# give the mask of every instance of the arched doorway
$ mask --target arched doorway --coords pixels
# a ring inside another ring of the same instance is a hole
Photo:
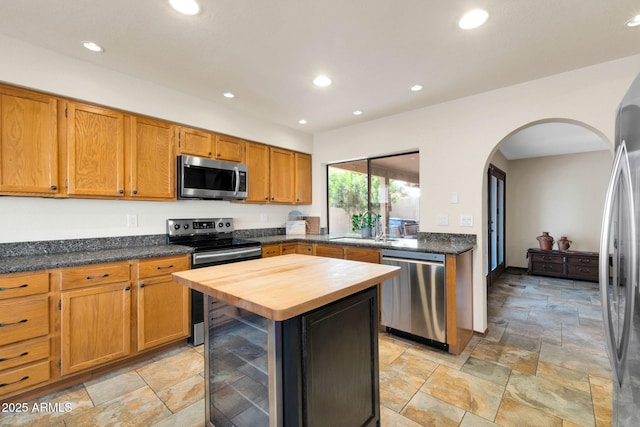
[[[526,267],[526,248],[538,246],[535,238],[544,230],[557,234],[556,238],[569,234],[576,242],[576,250],[597,250],[603,200],[612,159],[612,145],[602,133],[587,124],[569,119],[546,119],[525,124],[504,137],[496,146],[486,162],[483,180],[484,200],[485,269],[487,285],[506,267]],[[492,178],[491,170],[499,170],[502,174],[501,178]],[[505,185],[507,178],[510,185]]]

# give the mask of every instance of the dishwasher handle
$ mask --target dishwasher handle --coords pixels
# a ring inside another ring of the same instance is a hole
[[[410,263],[427,265],[438,266],[443,266],[444,264],[443,262],[435,261],[427,261],[412,259],[403,258],[387,257],[382,257],[382,261],[392,261]]]

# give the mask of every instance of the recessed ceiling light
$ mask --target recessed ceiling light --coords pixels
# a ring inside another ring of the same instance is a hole
[[[235,98],[235,94],[234,94],[230,92],[226,92],[222,95],[225,97],[230,99]]]
[[[415,92],[420,91],[423,89],[423,86],[418,84],[411,86],[410,90]]]
[[[363,114],[364,113],[360,110],[355,110],[354,112],[353,110],[353,115],[354,115],[358,116]]]
[[[100,52],[98,53],[104,52],[104,48],[96,43],[95,42],[87,41],[83,41],[82,44],[85,48],[91,51],[96,52]]]
[[[169,2],[174,9],[180,13],[187,15],[195,15],[199,13],[200,9],[198,3],[194,0],[169,0]]]
[[[323,75],[319,75],[313,80],[313,84],[316,86],[320,87],[324,87],[328,86],[332,84],[332,80],[328,77]]]
[[[489,15],[486,11],[479,9],[468,11],[458,22],[459,27],[463,29],[473,29],[478,27],[485,23]]]
[[[635,27],[640,26],[640,15],[636,15],[636,16],[630,19],[626,22],[626,25],[629,27]]]
[[[298,122],[298,123],[303,125],[306,124],[307,124],[307,120],[303,119],[300,119]]]

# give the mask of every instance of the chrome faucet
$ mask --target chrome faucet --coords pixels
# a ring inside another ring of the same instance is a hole
[[[382,237],[382,231],[380,225],[380,215],[370,210],[365,210],[361,215],[360,227],[362,228],[364,226],[366,215],[369,215],[373,220],[373,229],[375,234],[374,238],[376,242]]]

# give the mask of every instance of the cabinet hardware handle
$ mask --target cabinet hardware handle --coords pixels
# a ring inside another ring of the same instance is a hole
[[[582,268],[578,267],[577,270],[582,273],[591,273],[591,269],[589,268]]]
[[[553,266],[549,265],[543,265],[542,268],[546,270],[552,270],[553,268]]]
[[[3,387],[19,383],[29,379],[29,376],[25,376],[19,380],[12,383],[4,383],[0,384],[0,387]]]
[[[159,266],[158,265],[157,270],[166,269],[170,269],[174,267],[173,265],[170,265],[166,267],[164,266]]]
[[[10,326],[28,322],[28,319],[23,319],[17,322],[9,323],[0,323],[0,327]]]
[[[589,259],[583,259],[579,258],[578,261],[578,262],[586,264],[588,264],[592,261]]]
[[[138,191],[137,193],[137,190],[133,190],[132,194],[133,193],[135,195],[137,195]]]
[[[57,186],[55,185],[51,185],[50,188],[50,190],[54,191],[57,190]]]
[[[266,195],[265,200],[268,200],[268,196],[267,197]]]
[[[13,357],[1,358],[0,357],[0,362],[3,362],[14,359],[19,359],[19,358],[27,356],[30,353],[27,351],[19,355]]]
[[[21,284],[21,285],[13,287],[0,287],[0,291],[10,290],[15,289],[25,288],[28,287],[28,284]]]
[[[123,290],[128,291],[132,288],[130,286],[126,286],[128,287],[124,287],[126,288]]]
[[[144,288],[145,286],[144,282],[143,284],[142,282],[139,286],[139,288]]]
[[[121,188],[118,192],[120,193],[118,194],[124,194],[124,190],[122,189]]]
[[[208,155],[211,156],[212,154],[212,152],[208,152]]]
[[[87,276],[86,280],[92,280],[98,278],[104,278],[109,277],[109,275],[108,273],[104,273],[106,274],[95,276]]]
[[[221,155],[221,153],[217,153],[217,157],[220,157]]]

